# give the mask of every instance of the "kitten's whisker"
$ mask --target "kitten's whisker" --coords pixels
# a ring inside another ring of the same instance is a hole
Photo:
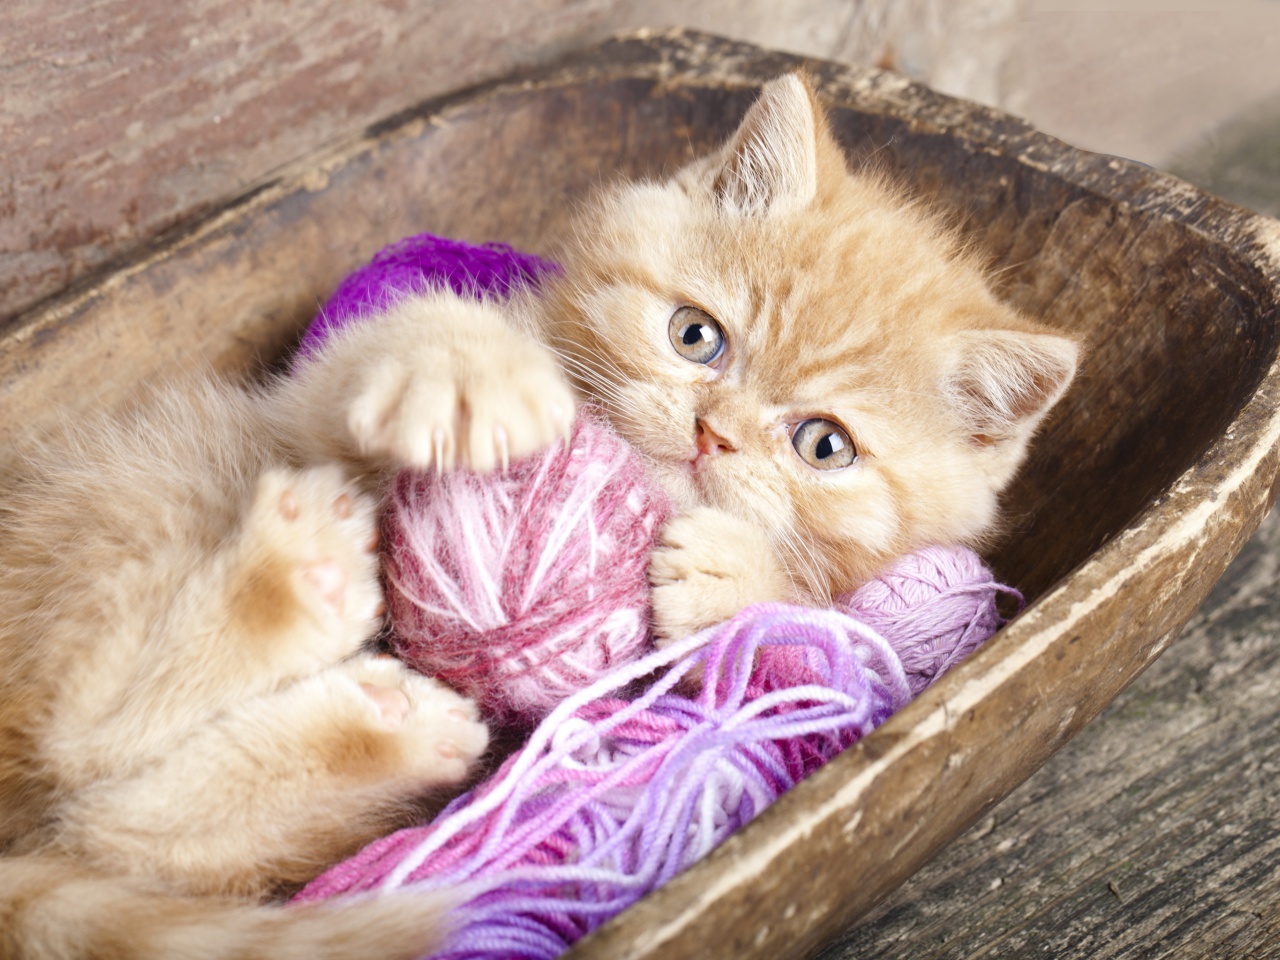
[[[563,365],[593,385],[606,386],[617,386],[617,381],[607,376],[605,372],[577,358],[569,356],[564,356],[559,358]]]
[[[594,394],[621,405],[624,401],[624,396],[617,382],[607,377],[596,368],[588,364],[579,358],[565,354],[557,354],[559,359],[569,372],[575,375],[587,385]]]
[[[588,357],[579,353],[560,350],[553,346],[551,351],[564,362],[575,364],[579,369],[590,370],[599,376],[614,382],[624,382],[633,378],[609,358],[596,356]]]
[[[789,527],[779,532],[778,546],[789,556],[800,575],[805,587],[815,594],[815,600],[825,600],[827,578],[823,574],[824,566],[808,539]]]

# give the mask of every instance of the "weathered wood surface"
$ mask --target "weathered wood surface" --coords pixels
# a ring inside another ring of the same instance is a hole
[[[813,951],[867,910],[1037,768],[1156,658],[1193,612],[1274,499],[1280,456],[1280,369],[1276,362],[1280,228],[1145,168],[1076,151],[1002,114],[939,96],[899,78],[820,61],[809,66],[849,155],[869,157],[962,215],[964,229],[993,252],[1006,295],[1025,310],[1094,341],[1080,381],[1046,432],[1011,497],[1009,535],[992,555],[1005,579],[1025,588],[1035,603],[987,647],[870,737],[803,784],[707,859],[579,945],[577,957],[776,957]],[[611,43],[555,66],[426,103],[279,172],[96,280],[63,294],[0,333],[0,450],[12,446],[53,417],[128,402],[141,381],[206,364],[237,372],[278,357],[341,276],[390,239],[427,229],[471,239],[501,239],[543,253],[574,199],[602,178],[667,170],[731,131],[762,81],[800,63],[796,58],[695,34],[676,33]]]
[[[833,39],[856,11],[846,0],[790,0],[786,17],[779,17],[768,0],[646,0],[487,0],[482,4],[420,0],[258,0],[252,4],[218,0],[97,0],[93,3],[5,0],[0,5],[0,322],[183,220],[201,213],[315,147],[427,98],[505,74],[515,67],[544,61],[620,30],[679,22],[697,26],[731,22],[741,37],[758,36],[780,46],[811,48],[813,24],[827,24]]]
[[[1280,513],[1272,513],[1224,577],[1180,639],[1096,721],[991,813],[891,896],[865,923],[827,947],[820,960],[1215,960],[1273,960],[1280,957]]]

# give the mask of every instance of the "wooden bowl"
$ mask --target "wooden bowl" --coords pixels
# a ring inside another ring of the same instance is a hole
[[[1010,523],[990,558],[1003,580],[1023,588],[1032,604],[986,647],[872,735],[805,782],[702,862],[585,940],[573,951],[576,958],[772,958],[809,953],[861,914],[1012,789],[1097,713],[1168,645],[1274,501],[1280,431],[1276,317],[1280,272],[1280,223],[1235,208],[1143,166],[1073,149],[997,112],[943,97],[889,74],[809,60],[807,65],[851,158],[876,162],[951,209],[994,260],[1007,299],[1050,324],[1085,334],[1091,346],[1080,380],[1050,422],[1007,502]],[[140,382],[203,364],[244,371],[282,356],[341,277],[389,241],[423,231],[541,251],[576,199],[602,178],[662,173],[721,140],[733,129],[763,81],[802,63],[796,58],[689,32],[618,39],[553,66],[421,105],[294,166],[0,330],[1,450],[60,415],[126,403]],[[12,456],[0,460],[2,484]]]

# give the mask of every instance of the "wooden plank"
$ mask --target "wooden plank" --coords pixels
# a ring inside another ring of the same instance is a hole
[[[1110,709],[989,815],[891,896],[867,921],[822,952],[820,960],[1027,960],[1049,956],[1059,960],[1272,960],[1280,956],[1280,698],[1280,514],[1271,514],[1178,641]]]
[[[229,3],[225,0],[110,0],[65,4],[34,0],[3,0],[0,17],[0,322],[190,217],[199,215],[290,161],[422,100],[505,74],[514,68],[548,60],[619,30],[678,22],[708,25],[732,21],[740,33],[794,48],[815,42],[806,32],[813,23],[838,25],[852,14],[843,0],[795,0],[781,19],[769,0],[701,0],[689,6],[670,0],[638,5],[620,0],[490,0],[483,4],[396,0]]]

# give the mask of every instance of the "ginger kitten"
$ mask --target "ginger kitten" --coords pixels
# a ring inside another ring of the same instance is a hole
[[[1078,347],[994,299],[979,264],[940,223],[878,177],[851,174],[806,81],[794,74],[769,83],[728,144],[661,183],[625,185],[596,199],[562,255],[566,274],[551,283],[539,313],[547,337],[586,396],[603,405],[619,432],[649,458],[657,475],[684,510],[666,529],[651,566],[654,616],[661,637],[680,637],[730,616],[750,601],[823,602],[862,583],[893,558],[926,544],[979,544],[995,523],[998,496],[1021,463],[1035,429],[1075,376]]]
[[[726,147],[663,182],[620,185],[586,208],[561,254],[565,275],[508,304],[464,301],[444,291],[407,298],[383,314],[339,332],[288,377],[256,390],[205,380],[161,391],[131,414],[69,429],[32,453],[25,481],[0,508],[0,957],[411,957],[429,949],[447,925],[447,902],[411,897],[285,910],[255,906],[389,829],[430,789],[459,783],[488,742],[470,702],[364,647],[379,625],[373,512],[389,473],[403,466],[490,470],[566,435],[579,398],[599,403],[681,505],[651,562],[655,626],[662,639],[678,638],[764,599],[817,602],[855,586],[891,557],[928,542],[978,542],[995,521],[997,497],[1023,458],[1032,433],[1074,375],[1077,347],[995,301],[976,264],[938,224],[876,179],[851,175],[806,82],[793,75],[770,83]]]

